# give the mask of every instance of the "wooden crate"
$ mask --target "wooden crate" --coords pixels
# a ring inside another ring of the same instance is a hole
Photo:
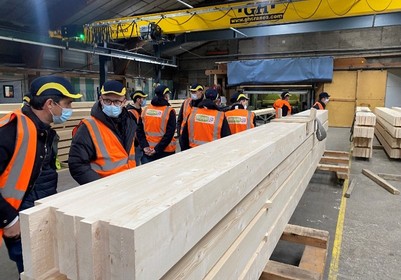
[[[344,180],[349,178],[350,166],[350,160],[349,156],[350,156],[349,152],[342,151],[338,151],[326,150],[323,155],[317,167],[318,170],[329,171],[336,172],[337,178],[341,180]]]
[[[328,250],[329,236],[329,232],[327,231],[310,228],[290,224],[286,226],[280,240],[291,241],[289,242],[305,245],[301,260],[298,266],[277,262],[278,261],[269,260],[265,267],[260,279],[263,280],[321,280],[323,279]]]

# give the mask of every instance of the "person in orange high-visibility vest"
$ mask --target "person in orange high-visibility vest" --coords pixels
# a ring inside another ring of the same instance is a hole
[[[282,110],[282,117],[289,115],[291,115],[292,108],[289,102],[289,97],[291,96],[288,91],[284,91],[281,95],[281,99],[278,99],[274,102],[273,107],[276,111],[276,118],[278,118],[278,112],[281,107]]]
[[[319,94],[319,101],[316,101],[312,107],[318,110],[325,110],[326,106],[329,101],[330,96],[327,92],[323,92]]]
[[[235,103],[231,106],[231,110],[224,113],[226,117],[232,134],[238,133],[248,129],[256,127],[256,121],[255,114],[252,112],[247,110],[247,106],[249,98],[245,94],[237,92],[233,95],[231,99],[235,100]]]
[[[176,126],[176,114],[174,108],[171,107],[168,101],[170,92],[169,88],[164,85],[160,85],[155,88],[155,96],[151,101],[151,103],[143,110],[141,119],[138,124],[137,134],[140,146],[143,148],[144,154],[142,161],[143,164],[171,155],[175,153],[176,149],[176,141],[174,137]]]
[[[124,107],[126,100],[126,89],[119,81],[106,81],[102,87],[100,93],[100,98],[93,106],[91,110],[91,116],[82,120],[72,139],[68,160],[69,170],[73,178],[81,185],[111,175],[136,167],[135,156],[135,147],[134,143],[136,127],[137,127],[133,115]]]
[[[182,105],[177,118],[177,133],[181,149],[182,150],[183,149],[182,142],[182,138],[181,136],[183,127],[184,127],[188,117],[191,112],[192,108],[197,107],[200,102],[204,99],[204,87],[198,83],[194,83],[190,88],[190,92],[191,94],[190,98],[185,99]]]
[[[128,104],[126,108],[133,115],[137,125],[138,123],[140,118],[144,107],[146,106],[146,97],[149,95],[145,94],[142,90],[136,90],[130,94],[130,96],[133,102],[132,104]],[[137,137],[135,140],[135,154],[136,166],[142,165],[141,164],[141,160],[143,156],[143,151],[139,144]]]
[[[11,260],[16,262],[19,273],[23,272],[23,265],[22,248],[20,236],[21,230],[18,216],[20,211],[33,207],[35,200],[55,194],[57,190],[58,175],[56,170],[59,165],[57,158],[57,149],[58,137],[56,131],[50,127],[50,123],[60,124],[68,120],[72,113],[71,104],[73,100],[82,96],[75,92],[69,81],[64,78],[55,76],[45,76],[34,79],[30,87],[30,93],[25,95],[23,107],[0,118],[0,134],[2,138],[0,142],[0,244],[3,237]]]
[[[200,145],[231,135],[230,129],[226,118],[224,112],[220,111],[216,103],[219,96],[215,89],[208,89],[205,93],[205,99],[201,102],[199,104],[197,108],[193,108],[184,127],[182,137],[184,149],[193,148]]]

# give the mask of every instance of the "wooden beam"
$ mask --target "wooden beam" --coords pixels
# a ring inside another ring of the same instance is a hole
[[[399,111],[388,108],[382,107],[376,107],[375,110],[376,115],[379,116],[388,122],[392,125],[396,127],[401,127],[401,112]]]
[[[262,280],[317,280],[321,280],[319,273],[308,270],[295,266],[289,265],[271,260],[269,260],[267,265],[262,275],[259,279]]]
[[[328,164],[318,164],[317,167],[318,170],[328,171],[339,172],[349,172],[349,167],[347,166],[332,165]]]
[[[301,244],[308,245],[320,248],[327,248],[328,244],[329,233],[326,231],[310,228],[300,226],[296,225],[288,224],[285,229],[281,237],[281,240],[289,241],[295,243]]]
[[[389,183],[388,182],[371,171],[367,169],[363,169],[362,172],[363,174],[372,180],[385,189],[391,193],[395,195],[399,195],[400,193],[400,191],[394,187]]]
[[[385,180],[396,181],[401,181],[401,175],[395,174],[380,173],[376,174]]]
[[[272,208],[273,203],[270,199],[273,194],[295,170],[299,165],[305,161],[312,144],[311,136],[297,151],[293,153],[284,161],[271,173],[232,211],[214,228],[199,242],[167,273],[161,279],[176,279],[181,277],[187,279],[198,279],[203,278],[206,274],[216,263],[240,234],[256,215],[258,209],[265,207],[265,201],[269,198],[270,205],[267,208]]]
[[[345,197],[348,198],[350,197],[355,185],[356,185],[356,179],[353,179],[349,184],[348,188],[345,194]]]
[[[325,156],[325,155],[321,158],[320,163],[323,164],[333,164],[331,163],[344,164],[349,165],[350,160],[349,159],[349,158],[336,157],[330,156]]]
[[[326,150],[324,152],[324,156],[332,156],[345,158],[349,158],[349,152],[342,151]]]

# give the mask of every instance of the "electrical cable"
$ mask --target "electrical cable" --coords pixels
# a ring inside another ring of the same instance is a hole
[[[343,16],[349,13],[352,8],[357,4],[358,4],[359,1],[362,1],[360,0],[354,0],[354,4],[353,2],[352,5],[342,14],[340,14],[335,11],[334,10],[332,6],[331,5],[329,0],[326,0],[326,2],[327,2],[330,9],[336,16]]]
[[[375,12],[382,12],[388,9],[388,7],[392,4],[393,0],[390,0],[389,4],[382,10],[377,10],[373,8],[369,2],[369,0],[366,0],[366,2],[370,9]]]
[[[319,8],[322,3],[323,0],[320,0],[320,1],[315,10],[310,16],[306,17],[302,17],[299,13],[295,7],[295,5],[293,2],[289,2],[293,5],[293,8],[296,13],[300,18],[306,20],[304,19],[309,19],[315,15]]]

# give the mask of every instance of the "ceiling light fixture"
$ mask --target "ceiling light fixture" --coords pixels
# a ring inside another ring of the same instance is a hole
[[[193,6],[181,0],[178,0],[176,1],[188,7],[189,8],[195,8]]]
[[[249,37],[244,33],[235,28],[231,27],[230,28],[231,30],[245,37]]]

